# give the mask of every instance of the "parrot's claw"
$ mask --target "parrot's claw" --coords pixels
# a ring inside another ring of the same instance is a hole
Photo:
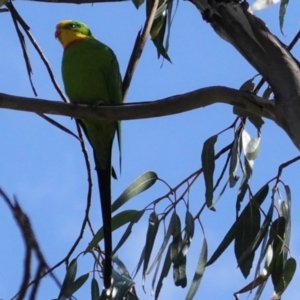
[[[98,100],[94,103],[93,103],[92,107],[96,107],[107,104],[104,100],[100,99]]]

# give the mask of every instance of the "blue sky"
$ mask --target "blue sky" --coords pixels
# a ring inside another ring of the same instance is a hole
[[[0,114],[0,186],[10,196],[15,195],[30,218],[38,240],[48,262],[51,266],[64,257],[78,234],[84,214],[87,184],[85,167],[79,144],[75,139],[47,123],[35,114],[1,109]],[[127,98],[128,102],[155,100],[209,86],[220,85],[237,88],[257,73],[233,47],[218,37],[190,2],[180,2],[173,26],[169,54],[173,63],[158,61],[153,44],[149,41],[133,79]],[[218,104],[206,108],[167,117],[123,122],[123,157],[122,176],[112,184],[114,199],[139,175],[148,170],[153,170],[163,179],[173,186],[200,167],[200,159],[203,141],[231,124],[235,117],[230,106]],[[17,1],[14,5],[30,27],[33,34],[50,63],[59,85],[63,87],[60,71],[62,47],[54,38],[55,25],[61,20],[72,19],[87,23],[95,36],[113,49],[119,60],[122,75],[124,75],[135,37],[144,22],[145,15],[144,6],[137,11],[131,2],[109,4],[75,5],[40,3]],[[0,238],[1,242],[0,261],[0,299],[10,299],[19,288],[24,247],[19,232],[7,207],[0,200]],[[2,30],[0,70],[1,93],[33,97],[21,51],[10,15],[6,13],[0,13],[0,24]],[[283,131],[270,121],[266,121],[262,131],[261,153],[255,163],[254,175],[251,181],[252,190],[256,191],[267,181],[276,175],[279,164],[298,155],[298,151]],[[232,294],[252,280],[253,274],[245,281],[236,266],[232,245],[222,257],[207,269],[196,299],[233,299]],[[237,187],[227,191],[217,205],[217,212],[205,211],[201,218],[207,236],[209,256],[213,253],[234,220]],[[257,13],[284,43],[289,43],[299,29],[299,6],[292,0],[288,7],[283,36],[279,30],[278,5]],[[299,165],[295,164],[285,171],[282,178],[291,187],[293,199],[291,255],[298,260],[300,256],[299,235],[300,222],[297,212],[300,208],[297,199],[300,195],[299,178]],[[134,227],[132,236],[118,254],[132,272],[136,264],[145,240],[148,215],[145,214],[142,221]],[[33,80],[40,99],[60,100],[50,81],[44,66],[31,45],[27,43],[33,67]],[[157,182],[156,186],[128,203],[126,209],[140,209],[167,191],[163,184]],[[201,231],[197,224],[194,240],[188,255],[188,285],[191,281],[203,238]],[[188,290],[174,287],[171,272],[161,291],[161,299],[184,299]],[[190,195],[191,208],[197,211],[204,201],[203,178],[195,184]],[[50,279],[45,279],[39,291],[39,299],[52,299],[58,296],[58,290]],[[95,187],[91,215],[95,230],[101,225],[98,191]],[[285,299],[298,299],[300,275],[298,271],[286,294]],[[141,274],[135,278],[140,299],[152,299],[150,293],[152,276],[147,277],[145,294],[140,288]],[[88,255],[79,259],[79,275],[92,270],[92,259]],[[58,121],[75,132],[74,122],[66,117],[53,117]],[[232,132],[218,139],[217,151],[232,140]],[[75,296],[80,300],[89,298],[89,283]],[[88,231],[74,255],[84,250],[91,237]],[[272,285],[267,285],[264,299],[269,299],[272,292]],[[64,266],[54,273],[63,279]],[[292,53],[298,58],[299,48],[297,44]],[[116,244],[122,230],[113,235]],[[163,234],[161,230],[156,248],[162,240]],[[117,151],[114,158],[117,164]],[[240,299],[249,299],[244,295]],[[179,212],[185,210],[180,206]]]

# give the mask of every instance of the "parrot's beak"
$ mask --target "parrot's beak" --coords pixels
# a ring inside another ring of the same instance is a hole
[[[59,38],[59,37],[61,33],[61,31],[58,27],[55,32],[55,38]]]

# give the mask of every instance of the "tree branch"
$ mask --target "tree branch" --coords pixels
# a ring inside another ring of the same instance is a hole
[[[56,115],[61,115],[83,119],[98,120],[127,120],[148,118],[165,116],[184,112],[218,103],[224,103],[236,106],[255,114],[275,121],[274,107],[272,102],[256,96],[248,92],[221,86],[214,86],[200,89],[184,94],[174,96],[154,101],[133,103],[128,103],[120,105],[109,106],[103,105],[96,106],[91,106],[72,104],[33,98],[29,98],[10,95],[0,93],[0,108],[10,109],[14,110]]]
[[[291,54],[284,44],[275,36],[271,33],[264,22],[260,19],[251,14],[248,10],[249,5],[245,2],[238,4],[231,2],[211,0],[190,0],[200,11],[203,17],[213,28],[218,35],[234,46],[247,61],[265,78],[272,90],[275,96],[274,111],[276,123],[285,130],[298,149],[300,149],[300,132],[299,128],[300,112],[300,88],[299,63]]]

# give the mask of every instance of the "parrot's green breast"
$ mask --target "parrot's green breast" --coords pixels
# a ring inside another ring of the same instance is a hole
[[[83,40],[76,42],[65,49],[62,62],[62,74],[66,92],[71,102],[86,104],[95,104],[102,101],[107,104],[120,103],[121,101],[121,95],[120,84],[121,80],[116,58],[111,49],[92,37],[90,37]]]

